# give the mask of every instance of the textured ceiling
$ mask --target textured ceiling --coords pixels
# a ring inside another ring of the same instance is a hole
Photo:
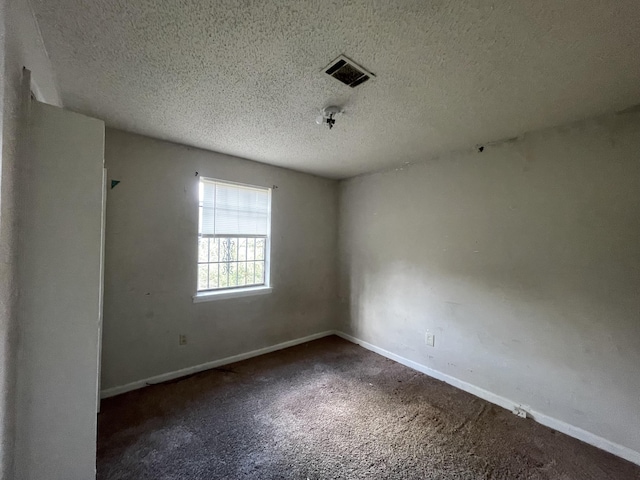
[[[511,137],[523,132],[640,104],[640,4],[637,0],[433,1],[232,0],[224,1],[32,0],[66,107],[105,120],[109,126],[330,177],[342,178],[399,164],[420,161],[447,151]],[[343,53],[378,76],[354,90],[321,73],[322,68]],[[344,106],[346,112],[331,131],[314,123],[319,110],[330,103]]]

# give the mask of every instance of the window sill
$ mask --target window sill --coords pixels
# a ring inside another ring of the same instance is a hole
[[[258,286],[260,287],[240,288],[216,291],[200,292],[193,296],[193,303],[199,303],[226,299],[269,294],[272,292],[272,287],[264,286]]]

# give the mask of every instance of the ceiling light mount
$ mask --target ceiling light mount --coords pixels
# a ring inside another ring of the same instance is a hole
[[[316,124],[328,126],[329,129],[332,129],[335,124],[336,116],[342,114],[343,112],[341,108],[336,106],[328,106],[322,110],[321,114],[316,118]]]

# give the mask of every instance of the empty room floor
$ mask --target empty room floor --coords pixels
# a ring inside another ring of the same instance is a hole
[[[334,336],[104,400],[99,418],[98,480],[233,479],[557,479],[565,480],[640,479],[640,467],[529,420],[519,418],[501,408]]]

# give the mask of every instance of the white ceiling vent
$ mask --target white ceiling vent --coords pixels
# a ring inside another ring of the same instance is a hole
[[[369,72],[348,58],[341,55],[322,70],[327,74],[345,84],[353,88],[367,81],[376,75]]]

